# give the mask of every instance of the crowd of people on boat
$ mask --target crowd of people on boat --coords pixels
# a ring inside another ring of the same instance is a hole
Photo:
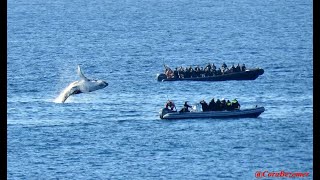
[[[230,111],[238,109],[240,109],[240,105],[236,98],[232,100],[233,101],[222,99],[218,99],[215,101],[213,97],[209,103],[209,104],[204,100],[200,101],[201,107],[202,105],[202,111],[206,112],[207,111]]]
[[[232,100],[233,101],[222,99],[217,99],[216,102],[214,98],[213,97],[209,103],[209,104],[204,100],[200,101],[201,107],[202,105],[202,110],[203,112],[212,111],[230,111],[240,109],[240,105],[236,98]],[[172,100],[168,100],[165,105],[165,108],[175,112],[177,112],[177,110],[175,105]],[[183,108],[179,111],[181,113],[186,112],[190,112],[189,108],[191,108],[193,107],[188,104],[188,101],[187,100],[184,104]]]
[[[210,64],[209,62],[206,67],[199,67],[198,65],[193,68],[192,66],[186,67],[177,67],[173,70],[169,67],[166,65],[164,65],[165,70],[164,72],[168,79],[169,78],[190,78],[203,77],[207,77],[221,75],[236,72],[246,71],[246,67],[243,63],[241,67],[239,64],[235,67],[233,64],[229,69],[226,64],[227,63],[223,63],[221,67],[217,68],[214,63]]]

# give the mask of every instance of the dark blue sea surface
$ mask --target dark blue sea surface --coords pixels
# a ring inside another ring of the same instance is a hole
[[[242,0],[238,1],[206,0],[195,1],[187,0],[54,0],[8,0],[8,39],[7,84],[8,166],[7,171],[8,179],[255,179],[255,171],[286,172],[310,172],[309,177],[303,179],[313,179],[313,97],[312,0],[292,0],[280,1],[276,0],[260,1]],[[257,105],[265,107],[266,111],[257,118],[229,119],[191,119],[172,121],[160,120],[158,113],[168,99],[172,99],[180,110],[185,100],[194,105],[204,98],[208,103],[213,97],[230,99],[237,98],[243,109]],[[158,82],[155,78],[157,73],[163,72],[163,63],[173,67],[195,65],[205,66],[209,62],[221,66],[224,61],[228,66],[245,63],[247,67],[262,67],[266,72],[254,81],[194,82]],[[89,93],[71,96],[64,104],[53,102],[59,93],[73,81],[79,80],[76,70],[79,63],[88,78],[107,80],[109,87]]]

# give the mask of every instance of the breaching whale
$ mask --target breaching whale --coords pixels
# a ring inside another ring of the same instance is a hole
[[[80,76],[81,80],[73,82],[63,90],[60,94],[56,99],[55,102],[62,103],[64,103],[69,96],[76,94],[82,93],[86,93],[101,89],[106,87],[107,85],[108,87],[108,83],[102,80],[93,80],[86,78],[83,74],[79,65],[78,64],[77,74]]]

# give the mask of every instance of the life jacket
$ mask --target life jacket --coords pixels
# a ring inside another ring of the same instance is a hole
[[[232,107],[237,108],[239,108],[240,105],[236,99],[232,100],[231,103]]]

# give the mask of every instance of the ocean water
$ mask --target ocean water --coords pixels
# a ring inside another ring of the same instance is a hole
[[[285,1],[267,0],[258,1],[242,0],[238,1],[184,0],[72,0],[68,1],[8,0],[8,12],[7,108],[7,173],[8,179],[255,179],[256,171],[280,172],[310,172],[309,177],[302,179],[312,179],[313,169],[313,112],[312,1],[289,0]],[[160,120],[158,113],[168,98],[173,100],[180,109],[185,100],[194,105],[203,99],[209,101],[213,98],[238,99],[242,108],[258,105],[265,107],[266,111],[257,118],[229,119],[215,119]],[[262,67],[266,72],[254,81],[196,82],[156,82],[156,74],[162,72],[164,63],[171,67],[195,65],[203,66],[210,62],[220,66],[224,62],[228,65],[245,63],[247,67]],[[75,70],[80,63],[85,75],[89,78],[106,80],[110,86],[90,93],[71,96],[64,104],[53,102],[59,93],[73,81],[80,80]]]

